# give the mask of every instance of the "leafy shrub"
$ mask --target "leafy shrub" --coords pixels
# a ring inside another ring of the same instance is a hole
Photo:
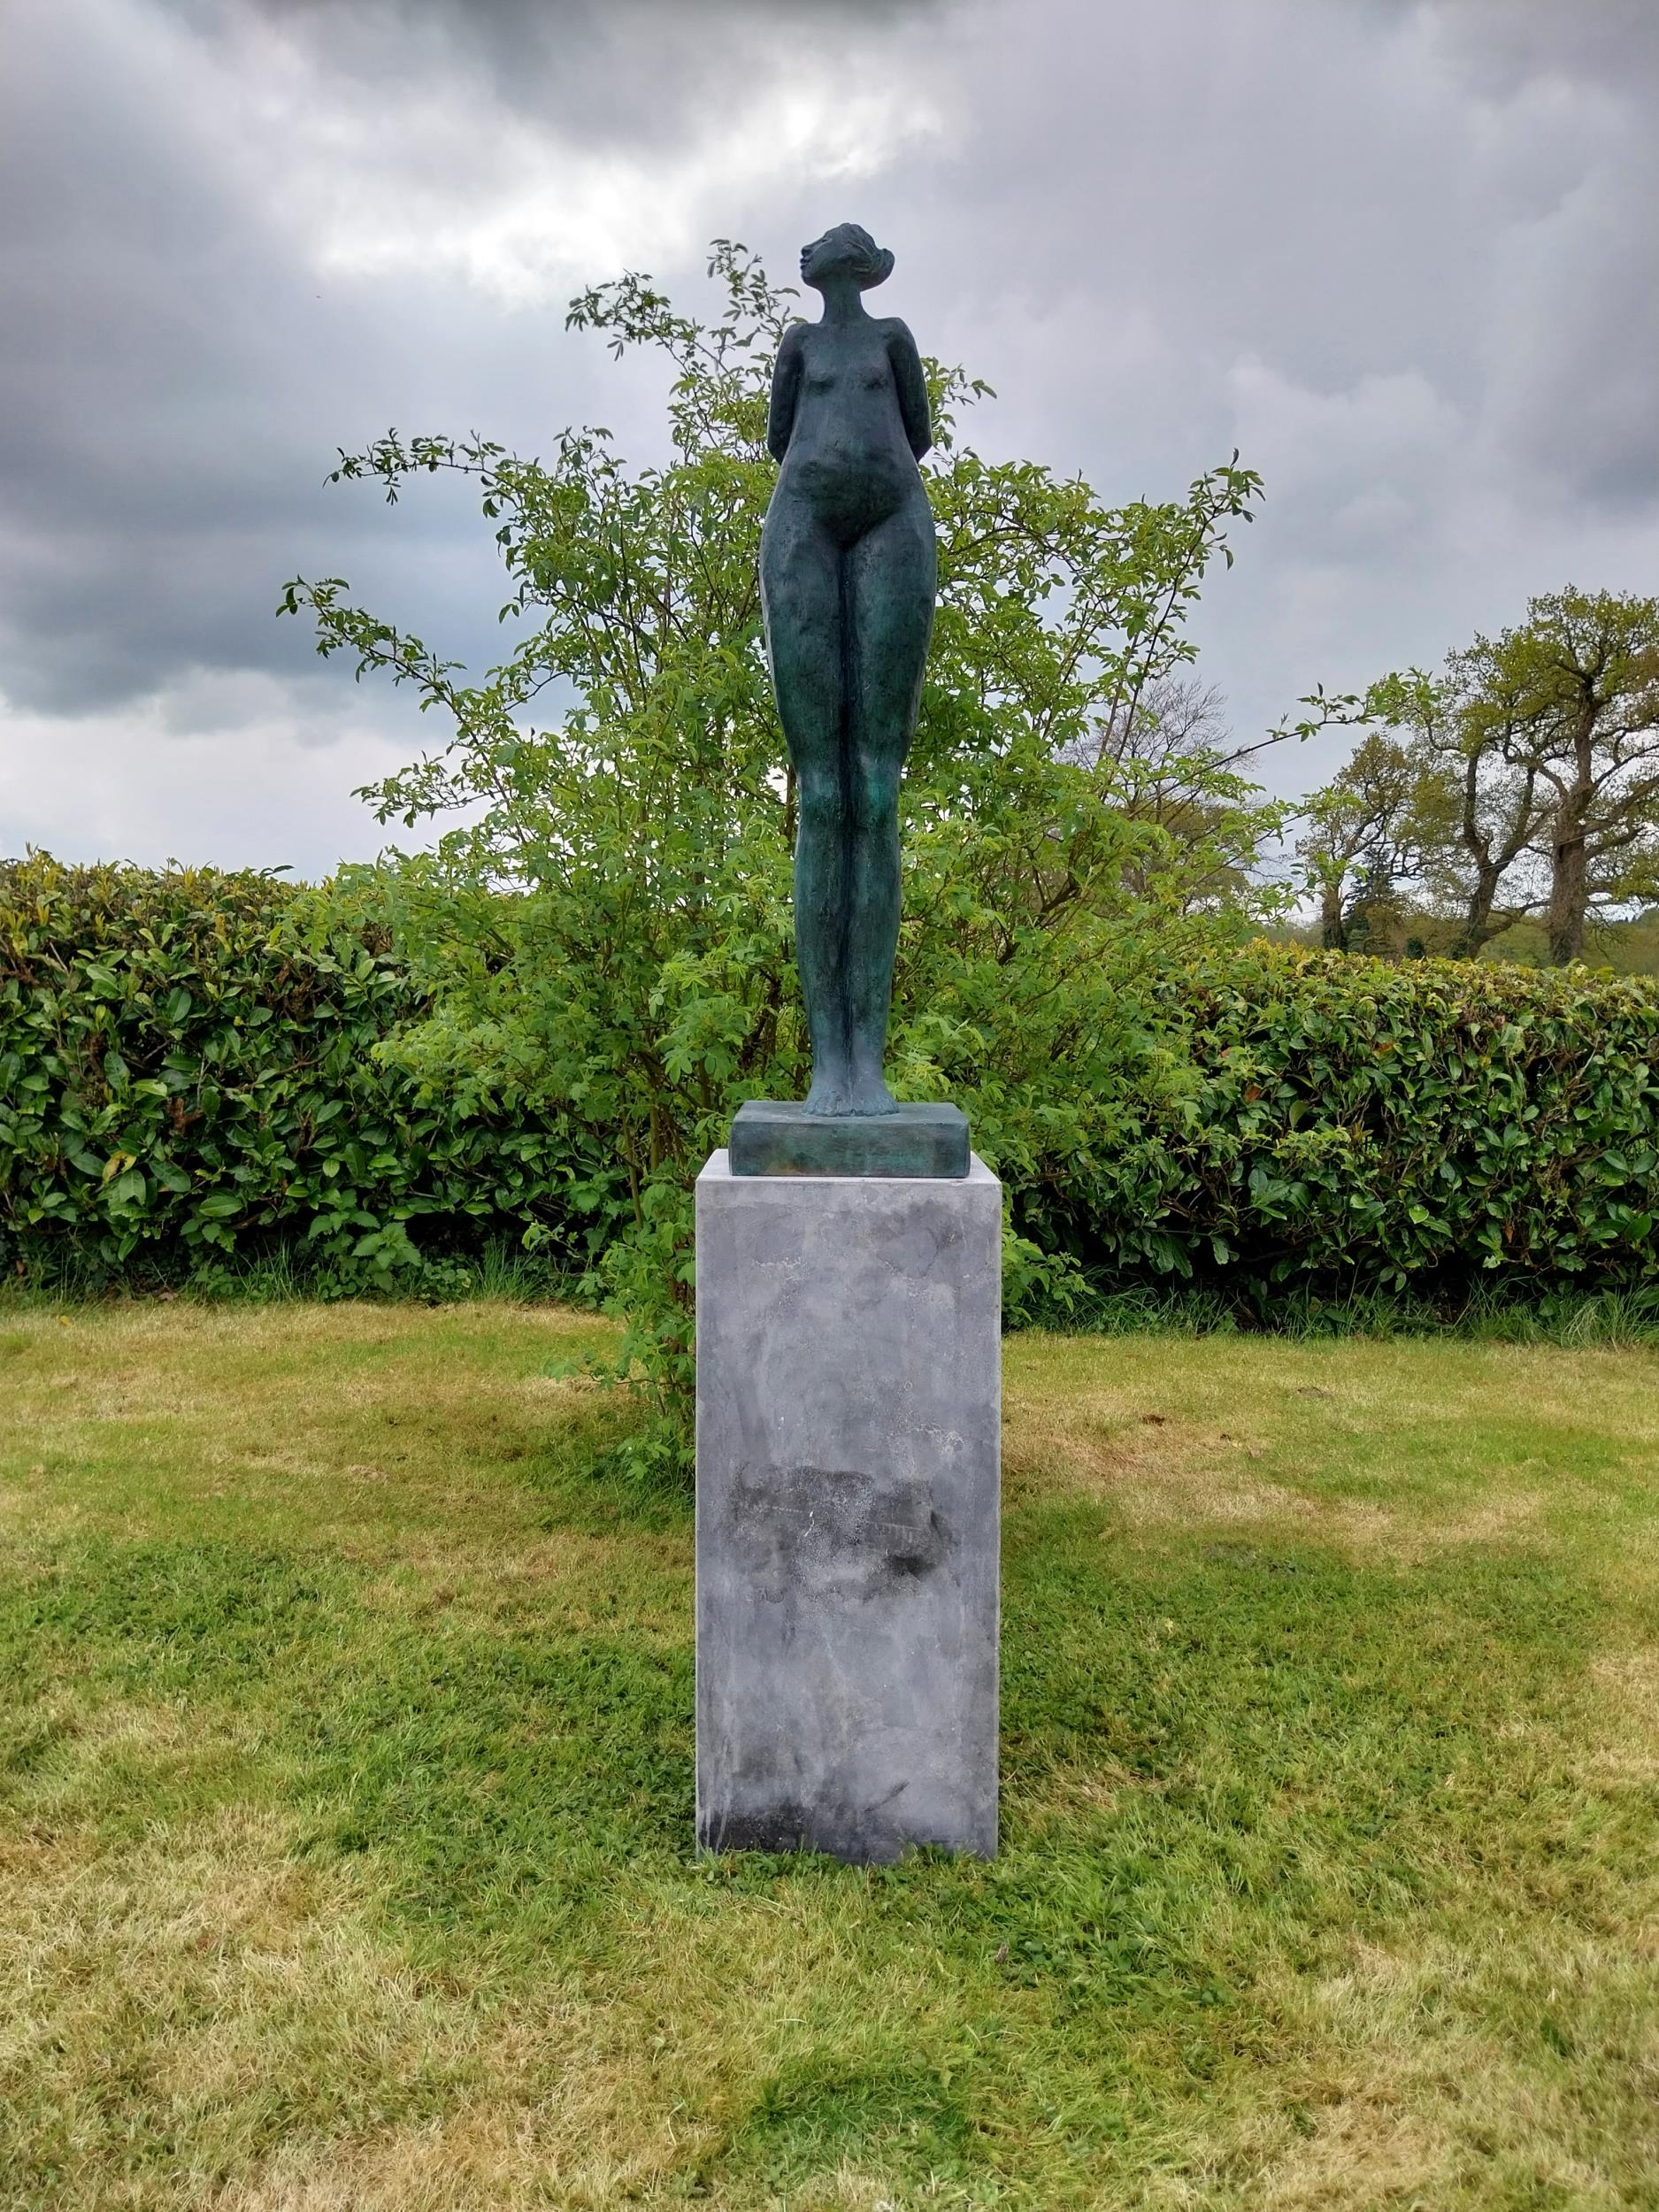
[[[443,735],[431,753],[369,793],[387,823],[460,814],[436,851],[400,869],[408,943],[434,949],[431,1013],[392,1048],[436,1094],[540,1118],[557,1130],[610,1306],[629,1325],[622,1354],[682,1433],[693,1363],[692,1179],[744,1097],[801,1095],[807,1060],[788,903],[797,798],[766,675],[757,572],[760,528],[777,472],[765,447],[770,365],[792,301],[741,249],[718,244],[711,266],[726,301],[712,324],[680,315],[644,277],[626,277],[572,303],[572,323],[655,353],[668,371],[669,458],[630,468],[602,430],[567,430],[544,464],[480,440],[389,434],[337,469],[397,496],[440,470],[471,476],[504,566],[514,649],[500,666],[470,677],[436,647],[354,602],[343,579],[293,580],[282,605],[314,619],[319,650],[409,686]],[[1206,572],[1231,559],[1229,532],[1250,518],[1260,483],[1233,456],[1167,501],[1110,507],[1086,484],[1032,464],[991,464],[958,439],[957,419],[985,389],[930,364],[936,444],[924,467],[939,537],[940,597],[927,674],[901,796],[906,899],[887,1065],[900,1096],[959,1100],[986,1151],[1024,1182],[1057,1174],[1096,1138],[1112,1071],[1139,1054],[1134,1002],[1118,979],[1179,945],[1238,934],[1243,918],[1213,909],[1276,816],[1211,748],[1166,749],[1148,777],[1125,741],[1156,688],[1193,657],[1184,626]],[[1038,1246],[1010,1225],[1004,1293],[1016,1310],[1056,1274]]]
[[[1157,975],[1146,1004],[1148,1026],[1160,1039],[1156,1082],[1132,1076],[1115,1121],[1118,1141],[1085,1159],[1045,1203],[1037,1233],[1116,1282],[1179,1279],[1244,1286],[1259,1305],[1288,1286],[1437,1290],[1636,1287],[1659,1279],[1659,983],[1438,960],[1393,964],[1257,944]]]
[[[559,1179],[547,1133],[533,1121],[421,1101],[415,1079],[376,1054],[386,1033],[428,1010],[388,926],[384,885],[367,871],[320,892],[288,886],[266,874],[198,869],[69,868],[37,853],[0,866],[0,1253],[12,1272],[129,1281],[179,1279],[284,1248],[303,1253],[316,1286],[349,1289],[455,1277],[455,1260],[530,1222],[557,1223]]]

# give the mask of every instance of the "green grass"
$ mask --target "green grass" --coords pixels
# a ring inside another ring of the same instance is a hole
[[[528,1305],[197,1307],[183,1302],[0,1314],[0,2206],[316,2212],[705,2203],[746,2212],[913,2207],[1639,2208],[1659,2201],[1659,1354],[1644,1346],[1132,1334],[1014,1339],[1007,1348],[1003,1850],[987,1865],[925,1855],[892,1870],[691,1853],[690,1511],[672,1489],[620,1488],[607,1471],[626,1410],[568,1371],[600,1323]]]

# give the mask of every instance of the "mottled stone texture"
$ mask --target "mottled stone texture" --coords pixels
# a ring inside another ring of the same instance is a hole
[[[906,1103],[886,1114],[827,1116],[809,1111],[804,1103],[752,1100],[741,1106],[734,1118],[728,1155],[732,1175],[813,1175],[966,1178],[970,1159],[968,1122],[961,1110],[947,1103]]]
[[[1001,1186],[976,1156],[964,1179],[733,1176],[723,1150],[713,1155],[697,1183],[697,1838],[705,1848],[818,1848],[853,1862],[887,1861],[922,1843],[990,1855],[996,1841],[1000,1419]]]

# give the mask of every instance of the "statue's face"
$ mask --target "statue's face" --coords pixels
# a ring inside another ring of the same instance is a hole
[[[837,276],[851,273],[859,261],[859,248],[839,227],[826,233],[802,249],[800,262],[803,280],[814,289]]]

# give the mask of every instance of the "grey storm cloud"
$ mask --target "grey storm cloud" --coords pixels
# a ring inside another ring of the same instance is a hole
[[[258,17],[303,43],[321,66],[376,86],[463,73],[502,104],[555,116],[561,129],[580,139],[601,140],[682,135],[700,105],[729,91],[733,80],[806,31],[844,30],[849,35],[949,10],[956,0],[165,0],[204,36],[221,35],[242,18]]]
[[[434,81],[484,145],[497,97],[537,98],[562,135],[593,134],[619,78],[610,127],[655,145],[698,106],[696,88],[679,60],[687,13],[668,4],[544,5],[236,5],[104,8],[101,26],[42,5],[14,24],[0,100],[0,203],[9,210],[0,255],[0,693],[18,705],[74,711],[148,694],[193,667],[229,665],[303,675],[307,641],[271,619],[278,587],[290,572],[339,566],[372,544],[391,587],[436,610],[460,583],[477,595],[492,572],[460,526],[461,501],[396,522],[322,488],[334,444],[369,438],[390,421],[464,428],[476,419],[534,438],[583,413],[598,367],[561,349],[557,303],[529,318],[459,288],[449,274],[391,273],[345,280],[314,265],[274,178],[213,120],[212,100],[227,76],[269,62],[240,35],[261,17],[296,35],[302,60],[349,113],[396,107],[388,85],[430,98]],[[692,52],[720,52],[719,25],[755,27],[758,8],[700,9]],[[381,159],[419,173],[425,162],[418,119],[389,134]],[[455,52],[478,58],[481,74],[456,81]],[[849,20],[895,12],[843,0]]]
[[[1649,88],[1659,76],[1659,14],[1647,0],[1594,0],[1594,4],[1554,6],[1528,0],[1463,0],[1443,12],[1440,28],[1448,50],[1460,59],[1472,78],[1491,90],[1511,95],[1534,79],[1578,80],[1626,89],[1645,81]]]
[[[0,850],[75,818],[73,727],[98,717],[98,775],[111,785],[90,839],[119,834],[120,776],[236,774],[257,735],[274,793],[286,743],[311,780],[336,733],[415,752],[432,737],[403,695],[360,691],[273,609],[288,574],[344,573],[369,603],[473,663],[499,649],[497,570],[463,485],[423,486],[396,509],[324,480],[334,453],[387,427],[481,432],[534,451],[569,421],[609,422],[628,452],[661,435],[657,382],[562,329],[568,292],[633,265],[695,297],[708,235],[743,236],[783,267],[802,236],[851,215],[896,249],[893,300],[930,349],[987,377],[1002,396],[972,426],[985,446],[1082,470],[1112,495],[1167,495],[1237,444],[1268,479],[1266,510],[1201,610],[1197,635],[1242,727],[1258,726],[1317,680],[1348,685],[1517,616],[1526,594],[1567,580],[1654,589],[1659,561],[1658,12],[1645,0],[1529,5],[1468,0],[11,0],[0,96]]]

